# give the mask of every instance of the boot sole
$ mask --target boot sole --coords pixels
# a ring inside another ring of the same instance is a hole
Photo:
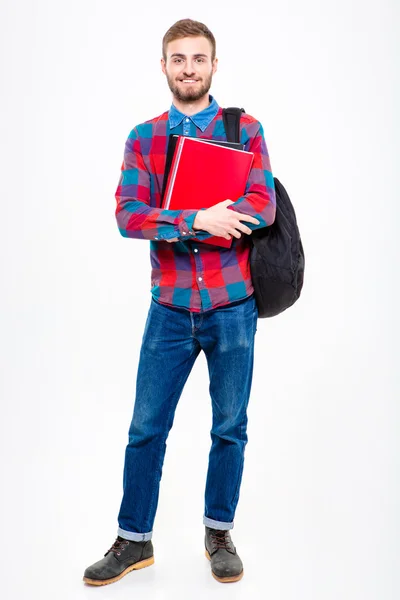
[[[109,579],[104,580],[100,580],[92,579],[85,577],[83,577],[83,581],[88,584],[98,586],[109,584],[117,581],[133,570],[136,570],[144,568],[154,564],[154,556],[149,558],[133,564],[128,567],[121,573],[117,576]]]
[[[211,572],[214,578],[218,581],[224,583],[234,582],[238,581],[243,577],[244,571],[243,569],[240,574],[236,576],[224,577],[220,577],[215,574],[211,568]],[[206,549],[205,551],[205,555],[207,559],[211,562],[211,558],[208,551]]]

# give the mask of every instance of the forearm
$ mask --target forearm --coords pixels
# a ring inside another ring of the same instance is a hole
[[[183,240],[192,238],[196,235],[192,228],[197,210],[170,210],[150,207],[151,183],[151,177],[143,158],[138,131],[135,127],[130,133],[125,144],[124,158],[121,168],[121,172],[115,196],[117,204],[115,214],[119,231],[123,237],[152,240],[165,240],[176,238]]]
[[[262,125],[257,121],[252,121],[244,126],[241,133],[246,150],[252,152],[254,156],[252,165],[246,185],[245,192],[239,199],[226,199],[232,201],[225,206],[231,211],[242,214],[246,216],[245,222],[246,228],[239,227],[245,234],[250,235],[251,231],[271,225],[275,221],[276,205],[275,187],[267,147],[264,139]],[[230,219],[226,219],[223,211],[219,213],[211,209],[204,211],[199,211],[193,224],[193,228],[196,232],[196,236],[201,240],[211,236],[209,232],[218,229],[235,235],[231,228],[237,228],[239,223],[232,223]]]
[[[247,192],[235,202],[228,206],[229,209],[243,214],[250,215],[258,219],[261,222],[257,225],[250,223],[249,222],[248,227],[253,230],[262,228],[270,225],[274,222],[276,213],[276,205],[275,188],[272,177],[271,175],[272,184],[268,186],[261,186],[265,189],[260,189],[260,191],[254,191],[254,187]]]
[[[178,238],[183,241],[194,238],[196,232],[192,228],[193,223],[197,210],[166,210],[153,208],[149,206],[144,202],[131,197],[121,196],[116,195],[117,202],[116,217],[118,227],[120,232],[123,237],[140,239],[155,240],[166,240],[174,238]]]

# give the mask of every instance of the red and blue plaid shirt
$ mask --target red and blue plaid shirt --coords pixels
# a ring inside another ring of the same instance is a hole
[[[201,242],[210,235],[207,231],[192,229],[197,210],[171,210],[161,209],[161,195],[169,135],[173,133],[206,139],[227,140],[222,118],[222,110],[211,95],[209,107],[194,115],[185,116],[172,104],[171,109],[161,115],[134,127],[126,141],[121,173],[115,196],[117,204],[115,213],[120,234],[125,237],[150,240],[151,278],[151,293],[156,300],[167,305],[182,307],[194,312],[202,312],[243,299],[252,294],[254,290],[251,279],[249,257],[251,246],[250,236],[242,233],[240,239],[234,237],[230,249]],[[253,216],[260,221],[259,225],[242,222],[252,230],[271,225],[275,218],[276,203],[274,182],[262,126],[259,121],[244,112],[241,117],[240,138],[245,150],[255,153],[244,195],[227,207],[232,210]],[[177,242],[168,243],[165,239],[179,238]]]

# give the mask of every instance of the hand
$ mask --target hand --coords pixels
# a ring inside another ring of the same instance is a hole
[[[176,242],[179,241],[179,238],[174,238],[166,240],[168,243]]]
[[[252,233],[252,230],[240,221],[246,221],[258,225],[260,222],[254,217],[231,210],[226,207],[234,202],[228,199],[213,206],[205,210],[200,210],[197,214],[193,224],[193,229],[200,229],[205,230],[211,234],[217,236],[230,240],[232,236],[240,239],[242,232],[248,235]]]

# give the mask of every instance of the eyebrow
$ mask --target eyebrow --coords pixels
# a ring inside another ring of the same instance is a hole
[[[173,53],[170,58],[177,57],[185,58],[187,56],[181,53]],[[207,55],[202,53],[199,53],[192,55],[197,58],[198,57],[203,57],[207,58]]]

